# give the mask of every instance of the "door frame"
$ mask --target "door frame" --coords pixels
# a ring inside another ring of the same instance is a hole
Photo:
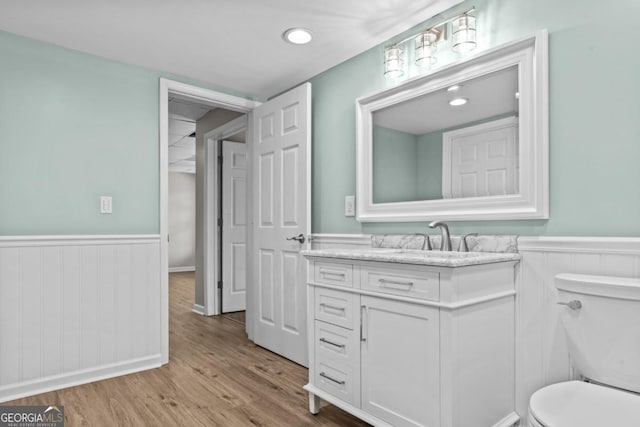
[[[248,113],[261,104],[257,101],[199,87],[160,77],[159,82],[159,170],[160,184],[159,188],[160,226],[160,258],[161,304],[160,311],[161,333],[161,363],[166,365],[169,361],[169,301],[168,278],[168,154],[168,112],[169,94],[176,95],[185,100],[189,100],[214,107]],[[250,137],[246,142],[250,145]]]
[[[204,315],[217,315],[222,313],[220,290],[216,284],[221,280],[220,250],[221,234],[217,223],[222,195],[219,191],[221,170],[218,160],[222,141],[248,128],[248,117],[246,114],[204,134],[205,162],[204,208],[204,224],[203,232],[205,239],[203,250],[204,262],[203,266],[204,288]]]

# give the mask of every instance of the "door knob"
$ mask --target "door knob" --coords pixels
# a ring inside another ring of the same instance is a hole
[[[285,240],[293,240],[297,241],[301,244],[304,244],[305,240],[306,240],[304,235],[303,234],[299,234],[299,235],[288,238]]]
[[[582,304],[581,301],[577,300],[571,300],[573,301],[565,302],[559,302],[556,304],[568,306],[571,310],[577,310],[582,308]]]

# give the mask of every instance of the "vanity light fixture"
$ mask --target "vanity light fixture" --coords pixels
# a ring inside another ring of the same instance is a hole
[[[290,43],[300,45],[309,43],[312,39],[311,31],[305,28],[290,28],[283,33],[282,36],[284,40]]]
[[[460,106],[465,105],[468,101],[468,99],[466,98],[453,98],[449,103],[449,105],[454,106]]]
[[[385,48],[384,52],[385,58],[384,62],[385,66],[385,75],[393,77],[399,77],[404,74],[403,65],[404,64],[403,57],[403,51],[396,45],[392,45]]]
[[[431,65],[437,62],[436,52],[437,50],[437,42],[440,38],[442,33],[438,28],[431,28],[420,33],[415,39],[415,61],[416,65]]]
[[[466,13],[456,18],[452,22],[452,49],[457,52],[463,52],[461,53],[472,51],[476,46],[476,18],[468,13]]]
[[[439,45],[445,40],[451,40],[451,48],[457,52],[468,52],[476,48],[476,19],[471,13],[475,11],[474,7],[451,18],[433,25],[417,34],[412,35],[385,47],[384,52],[385,75],[396,77],[404,75],[403,65],[404,67],[403,50],[399,47],[412,39],[415,44],[415,62],[417,66],[431,65],[437,62],[436,53]]]

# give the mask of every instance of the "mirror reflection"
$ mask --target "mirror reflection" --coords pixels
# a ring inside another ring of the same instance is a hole
[[[518,66],[512,66],[429,93],[372,113],[373,161],[373,203],[384,203],[518,194],[518,119],[519,105]]]

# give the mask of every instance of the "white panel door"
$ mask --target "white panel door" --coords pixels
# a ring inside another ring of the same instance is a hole
[[[308,245],[307,239],[310,232],[310,145],[311,85],[307,83],[265,103],[254,110],[252,116],[252,128],[253,132],[251,156],[253,175],[253,238],[252,259],[255,284],[257,288],[254,319],[254,339],[257,344],[300,364],[307,366],[306,289],[307,261],[298,253]]]
[[[246,307],[246,200],[247,154],[246,144],[228,141],[222,141],[222,216],[223,220],[222,239],[222,312],[243,311]]]
[[[517,121],[513,118],[506,118],[449,132],[443,133],[443,198],[479,197],[514,194],[518,192],[517,184],[518,174]]]
[[[362,333],[361,340],[361,408],[396,427],[440,426],[440,379],[439,312],[437,308],[366,296],[361,296]]]

